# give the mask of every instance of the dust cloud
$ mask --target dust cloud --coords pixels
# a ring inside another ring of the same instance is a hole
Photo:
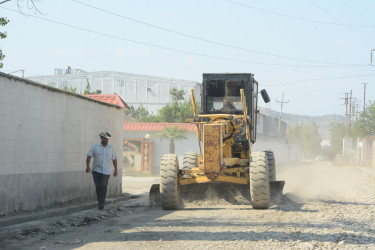
[[[352,166],[335,166],[330,162],[321,161],[317,162],[307,162],[297,165],[290,165],[286,164],[277,166],[277,180],[284,180],[285,184],[283,192],[285,198],[279,201],[273,200],[273,204],[283,203],[289,200],[299,203],[303,203],[313,201],[346,201],[355,200],[361,193],[368,192],[368,185],[375,185],[375,177],[371,168]],[[246,205],[251,204],[250,200],[249,185],[240,185],[225,183],[208,183],[206,184],[200,184],[181,186],[181,199],[183,207],[203,207],[227,205]]]
[[[363,167],[354,166],[338,166],[334,165],[330,162],[311,162],[298,166],[286,166],[278,167],[278,174],[277,179],[286,181],[284,189],[284,194],[294,201],[298,202],[315,201],[340,200],[350,200],[355,199],[359,192],[366,190],[364,186],[368,184],[370,175],[373,175],[371,171]]]

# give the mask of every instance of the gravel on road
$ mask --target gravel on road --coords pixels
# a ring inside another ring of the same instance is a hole
[[[202,200],[184,202],[182,209],[175,211],[165,211],[158,207],[148,207],[147,191],[155,180],[148,181],[131,178],[124,184],[124,191],[129,190],[141,197],[131,201],[123,201],[107,206],[103,211],[92,209],[62,217],[56,217],[0,229],[0,248],[9,249],[206,249],[210,248],[223,249],[375,249],[375,168],[352,166],[333,166],[327,162],[314,162],[298,166],[284,166],[278,170],[278,179],[286,181],[283,198],[277,202],[273,202],[269,210],[253,210],[247,199],[234,199],[238,201],[233,205],[233,199],[225,199],[213,194]],[[241,196],[230,191],[230,196]]]

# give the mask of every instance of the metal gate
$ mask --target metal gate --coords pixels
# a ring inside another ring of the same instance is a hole
[[[123,148],[123,167],[124,175],[131,176],[135,176],[145,174],[151,174],[152,160],[152,153],[153,145],[152,141],[150,141],[143,139],[132,138],[130,139],[124,139]]]

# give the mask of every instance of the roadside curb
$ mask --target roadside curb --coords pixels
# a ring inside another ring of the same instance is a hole
[[[59,208],[54,208],[44,209],[40,211],[34,212],[27,214],[21,214],[23,215],[18,214],[7,216],[4,218],[0,218],[0,228],[11,226],[23,223],[54,217],[61,216],[78,212],[85,210],[91,209],[97,207],[97,201],[90,201],[92,202],[87,202],[75,205],[69,205]],[[131,197],[126,196],[122,195],[122,196],[110,198],[107,199],[106,202],[107,205],[131,199]]]

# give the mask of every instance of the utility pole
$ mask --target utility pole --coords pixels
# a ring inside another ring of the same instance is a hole
[[[348,134],[348,138],[352,137],[351,136],[351,120],[352,114],[351,116],[352,112],[352,90],[350,91],[349,104],[349,119]]]
[[[280,103],[281,104],[280,113],[278,127],[278,137],[280,134],[280,130],[281,122],[282,114],[283,104],[285,103],[289,103],[289,99],[288,101],[284,101],[284,90],[283,92],[281,101],[276,100],[276,102]]]
[[[22,78],[24,78],[24,74],[25,70],[21,69],[10,73],[7,74],[13,74],[21,71],[22,73]]]
[[[348,112],[349,97],[349,93],[344,93],[345,95],[345,114],[346,126],[347,130],[346,132],[346,136],[347,138],[351,137],[348,135],[350,134],[349,129],[350,125],[349,120],[349,115],[350,109]]]
[[[360,103],[359,99],[356,103],[356,114],[355,112],[356,117],[356,121],[357,123],[357,118],[359,110],[359,101]]]
[[[355,122],[357,122],[358,105],[358,101],[357,98],[353,98],[352,112],[353,120],[355,116]]]
[[[298,147],[298,160],[301,160],[302,159],[301,155],[302,155],[301,151],[300,132],[301,123],[301,119],[299,119],[297,130]]]
[[[365,102],[366,94],[366,85],[369,83],[362,83],[364,86],[364,90],[363,105],[363,109],[362,124],[363,122],[362,127],[362,135],[364,139],[365,131],[365,121],[364,116],[365,118],[365,114],[366,100]]]

